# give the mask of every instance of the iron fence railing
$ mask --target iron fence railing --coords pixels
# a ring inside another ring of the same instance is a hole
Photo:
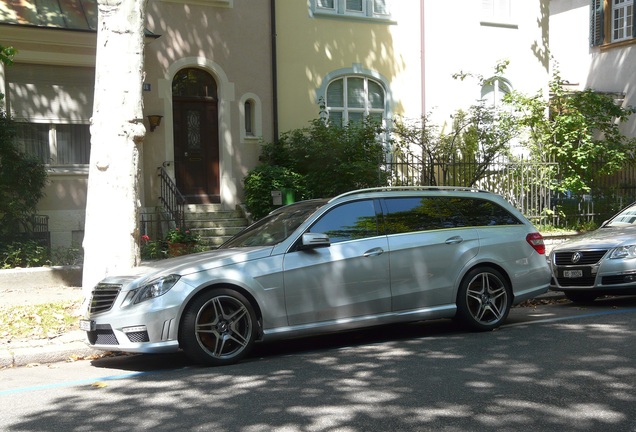
[[[160,179],[160,195],[159,200],[163,208],[175,223],[176,227],[183,229],[185,226],[185,208],[186,200],[178,189],[176,184],[168,174],[164,167],[159,167],[158,171]]]
[[[556,191],[559,180],[559,165],[554,162],[538,162],[527,159],[502,156],[486,163],[475,158],[453,158],[443,162],[422,163],[419,157],[407,154],[389,154],[382,169],[389,174],[391,184],[417,186],[425,185],[474,187],[501,194],[534,223],[564,227],[591,223],[600,224],[620,209],[636,200],[636,168],[632,165],[627,165],[623,170],[599,180],[592,191],[588,194],[578,196]]]

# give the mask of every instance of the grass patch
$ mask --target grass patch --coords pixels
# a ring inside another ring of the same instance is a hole
[[[77,311],[81,302],[60,302],[43,304],[6,307],[0,307],[0,342],[8,342],[22,340],[33,340],[54,338],[69,331],[79,329]]]

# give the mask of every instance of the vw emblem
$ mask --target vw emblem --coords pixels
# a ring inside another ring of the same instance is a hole
[[[582,257],[582,255],[580,252],[576,252],[572,255],[571,260],[571,262],[574,264],[578,263]]]

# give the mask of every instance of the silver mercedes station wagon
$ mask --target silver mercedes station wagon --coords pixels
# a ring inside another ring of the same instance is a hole
[[[636,295],[636,203],[633,203],[604,223],[599,229],[556,246],[549,255],[552,272],[551,290],[564,292],[565,296],[573,302],[591,302],[602,295]]]
[[[146,353],[161,353],[182,350],[195,362],[210,365],[233,364],[246,356],[255,342],[333,332],[392,323],[455,317],[476,331],[492,330],[503,323],[513,305],[548,291],[550,276],[542,237],[524,217],[499,195],[471,188],[419,188],[382,188],[353,191],[329,200],[309,200],[281,207],[244,230],[216,250],[165,260],[137,269],[139,274],[107,277],[94,288],[87,315],[81,322],[90,346],[101,350]]]

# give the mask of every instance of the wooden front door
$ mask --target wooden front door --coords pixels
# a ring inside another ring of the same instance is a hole
[[[174,157],[176,182],[179,189],[189,203],[220,203],[219,145],[218,126],[218,106],[216,96],[216,86],[211,76],[204,71],[197,69],[185,69],[177,74],[173,83]]]
[[[219,178],[219,141],[217,108],[216,103],[204,100],[175,100],[173,104],[174,112],[174,151],[175,171],[177,186],[186,199],[188,203],[220,203]]]

